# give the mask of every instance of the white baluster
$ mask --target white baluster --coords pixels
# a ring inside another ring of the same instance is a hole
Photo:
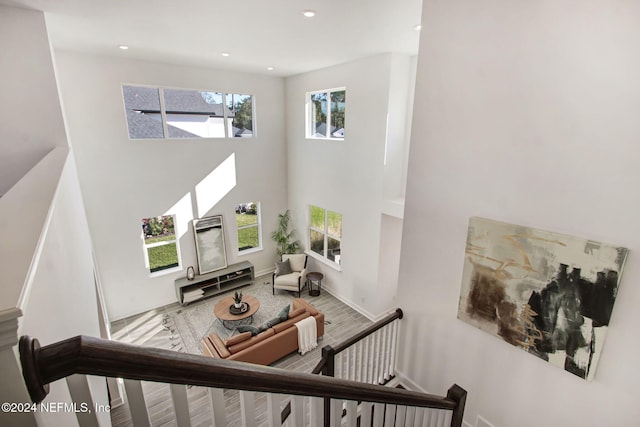
[[[141,382],[137,380],[124,379],[124,384],[131,415],[133,425],[137,427],[150,427],[151,425],[148,412],[146,405],[142,388]]]
[[[255,401],[254,392],[242,390],[239,391],[240,399],[240,403],[242,423],[242,427],[256,427],[255,412]]]
[[[421,408],[417,407],[415,411],[414,423],[413,426],[416,427],[423,427],[423,423],[425,412],[425,408]]]
[[[396,409],[396,405],[392,405],[390,404],[385,406],[385,408],[384,427],[392,427],[395,425]]]
[[[371,341],[372,343],[371,336],[368,336],[365,340],[365,346],[364,365],[363,367],[364,371],[364,375],[363,382],[367,383],[371,383],[371,375],[372,365],[371,360],[372,358]]]
[[[90,411],[84,411],[80,410],[76,411],[76,417],[80,426],[85,427],[98,427],[99,423],[97,417],[97,413],[87,378],[85,375],[73,375],[66,377],[66,380],[71,397],[72,402],[76,403],[81,410],[81,404],[86,404]]]
[[[361,405],[361,426],[371,427],[372,419],[373,403],[369,402],[363,402]]]
[[[405,424],[403,424],[407,427],[413,427],[414,425],[415,416],[416,412],[416,407],[412,406],[408,406],[406,411],[405,420]]]
[[[346,426],[349,427],[356,427],[357,425],[357,411],[358,413],[357,406],[357,402],[355,401],[347,401],[346,404]]]
[[[268,419],[269,427],[281,427],[281,412],[280,407],[282,400],[282,396],[278,394],[267,393],[267,403]]]
[[[375,369],[373,379],[373,383],[378,385],[381,371],[381,357],[382,351],[381,334],[380,329],[374,333],[375,339],[375,347],[374,356],[376,361],[375,365]]]
[[[304,402],[303,396],[299,396],[295,395],[291,400],[291,411],[292,409],[291,417],[293,421],[291,425],[296,426],[301,426],[305,425]]]
[[[385,405],[381,403],[376,403],[374,404],[373,415],[373,427],[383,427],[385,410]]]
[[[176,384],[170,384],[170,388],[178,427],[190,427],[191,423],[188,402],[186,385]]]
[[[214,388],[209,388],[208,391],[210,400],[212,404],[213,418],[213,427],[226,427],[226,417],[225,404],[224,393],[222,389]]]
[[[323,406],[324,401],[322,398],[312,397],[308,399],[310,399],[310,427],[322,427],[324,424],[324,404]]]
[[[334,377],[337,378],[343,378],[342,360],[343,358],[342,357],[343,353],[342,352],[334,355]]]
[[[330,427],[341,427],[342,407],[342,400],[336,399],[331,399]]]
[[[389,371],[389,346],[390,348],[389,339],[389,325],[384,326],[381,331],[383,336],[382,345],[382,369],[380,373],[379,383],[382,384],[389,379],[388,373]]]
[[[363,368],[364,370],[363,361],[363,349],[364,343],[362,340],[357,343],[357,381],[361,382],[365,381],[363,379]]]
[[[405,406],[400,406],[400,405],[396,407],[396,420],[395,425],[400,427],[405,426],[406,420],[407,407]]]
[[[436,421],[437,421],[434,416],[434,409],[430,408],[421,408],[422,413],[423,411],[423,416],[422,427],[436,427]]]
[[[399,331],[399,326],[400,322],[397,318],[393,323],[392,342],[391,347],[390,374],[395,377],[396,370],[396,366],[397,346]]]

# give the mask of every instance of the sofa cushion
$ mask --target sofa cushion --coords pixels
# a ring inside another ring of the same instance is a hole
[[[228,350],[232,355],[247,348],[274,335],[276,332],[272,329],[268,329],[254,336],[247,340],[235,345],[229,347]]]
[[[253,336],[254,336],[261,332],[258,327],[251,325],[241,325],[236,327],[237,331],[242,333],[246,332],[250,332],[252,337]]]
[[[260,332],[267,330],[275,325],[276,325],[282,321],[279,317],[275,317],[268,320],[267,320],[257,327],[259,328]]]
[[[319,311],[312,305],[303,299],[299,298],[295,298],[292,303],[294,309],[303,308],[307,311],[313,316],[319,315]]]
[[[244,341],[250,339],[253,335],[251,331],[245,331],[247,332],[240,331],[241,333],[229,338],[225,342],[226,347],[232,346],[239,343]]]
[[[306,309],[302,307],[301,307],[289,312],[288,317],[290,319],[298,316],[306,311]]]
[[[289,274],[292,272],[289,259],[288,259],[281,262],[275,262],[276,266],[275,275],[278,276],[282,275]]]
[[[295,323],[308,317],[310,317],[309,313],[305,311],[305,312],[298,316],[287,320],[276,325],[274,325],[272,329],[276,332],[274,333],[279,333],[293,326]]]
[[[229,357],[231,353],[229,352],[221,338],[217,334],[213,333],[205,337],[206,345],[212,347],[218,354],[221,358],[225,358]]]
[[[283,275],[275,277],[275,284],[279,286],[289,286],[297,290],[298,288],[298,284],[300,276],[300,272],[293,272],[288,274]]]

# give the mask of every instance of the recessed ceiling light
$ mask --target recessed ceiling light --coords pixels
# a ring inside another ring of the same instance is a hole
[[[230,55],[230,53],[228,52],[224,52],[220,54],[225,57],[231,56]]]
[[[124,45],[119,45],[119,47],[118,45],[119,49],[124,50],[128,50],[129,48],[128,46]]]
[[[274,67],[267,67],[267,70],[271,71],[274,70]]]
[[[316,13],[312,10],[306,10],[301,13],[306,17],[311,18],[309,17],[314,17]]]
[[[416,25],[412,28],[416,31],[420,31],[422,28],[423,27],[419,24],[417,25]]]

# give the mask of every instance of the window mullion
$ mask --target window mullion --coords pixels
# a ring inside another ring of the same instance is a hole
[[[168,127],[165,105],[164,93],[164,89],[162,88],[158,88],[160,97],[159,102],[160,100],[160,109],[162,126],[163,126],[164,139],[168,139],[169,138]]]
[[[327,120],[326,132],[325,137],[330,139],[331,133],[331,92],[327,92],[327,117],[326,122]]]

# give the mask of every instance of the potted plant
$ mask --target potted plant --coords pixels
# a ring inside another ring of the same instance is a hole
[[[297,253],[300,247],[300,242],[294,239],[294,230],[289,230],[290,216],[290,212],[287,208],[285,212],[278,215],[278,228],[271,234],[272,239],[276,242],[278,255],[281,256],[284,254],[293,254]]]
[[[242,297],[243,295],[241,291],[238,291],[236,290],[233,297],[234,301],[234,306],[236,309],[240,309],[242,306]]]

